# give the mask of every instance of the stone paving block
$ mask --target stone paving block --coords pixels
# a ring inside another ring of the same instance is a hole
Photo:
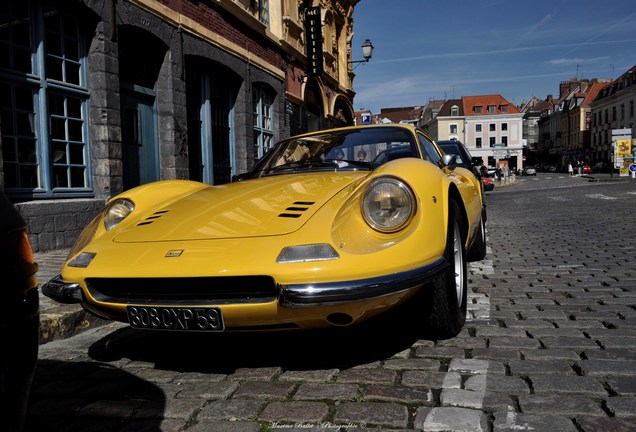
[[[552,348],[548,349],[541,349],[531,350],[525,349],[521,350],[524,359],[529,360],[571,360],[575,361],[580,359],[580,357],[574,350],[568,349],[561,349]]]
[[[513,360],[521,358],[521,353],[518,349],[514,348],[485,348],[483,349],[473,349],[471,352],[473,359],[484,360],[492,360],[496,362],[503,363]]]
[[[572,366],[575,365],[575,361],[559,360],[547,360],[543,361],[539,360],[513,360],[508,363],[511,374],[515,376],[525,376],[531,374],[539,375],[540,374],[556,374],[575,375],[576,373]]]
[[[550,394],[528,395],[520,395],[518,399],[522,413],[535,414],[545,414],[574,415],[589,414],[599,416],[607,415],[602,409],[599,401],[589,397],[565,394],[558,394],[548,393]]]
[[[631,349],[636,348],[636,336],[623,336],[617,335],[615,336],[610,336],[597,338],[600,344],[606,349]]]
[[[523,320],[535,320],[537,319],[557,321],[565,321],[568,315],[563,312],[557,311],[547,311],[531,310],[526,311],[521,311],[520,314]]]
[[[365,402],[346,402],[337,406],[334,418],[334,423],[338,424],[343,423],[349,423],[357,427],[379,426],[405,428],[408,426],[409,416],[408,410],[405,406],[395,403]]]
[[[496,348],[505,348],[532,349],[539,349],[541,346],[540,341],[528,337],[524,335],[524,337],[493,337],[489,338],[489,347]]]
[[[376,369],[348,369],[340,372],[337,378],[337,383],[347,383],[392,384],[397,381],[397,372],[392,370],[375,368]]]
[[[597,328],[600,329],[606,328],[602,320],[597,320],[588,319],[584,320],[573,320],[559,321],[557,325],[561,328],[572,328],[584,330]]]
[[[613,418],[602,416],[584,416],[580,417],[577,417],[577,421],[580,426],[580,430],[583,432],[634,432],[635,429],[634,419],[625,419]]]
[[[464,349],[483,348],[487,346],[487,342],[484,338],[478,337],[455,337],[447,340],[437,341],[436,347],[458,347]]]
[[[270,399],[284,399],[291,395],[296,386],[296,383],[257,381],[247,381],[249,382],[242,383],[232,396],[235,398],[247,398]]]
[[[476,330],[476,336],[489,338],[492,337],[518,337],[523,338],[527,337],[526,330],[521,328],[513,328],[491,327],[478,327]]]
[[[445,357],[449,358],[456,357],[463,357],[465,354],[465,349],[461,347],[418,347],[415,351],[415,356],[419,358],[436,358]]]
[[[596,360],[634,360],[634,351],[627,349],[606,349],[604,350],[596,350],[584,351],[585,356],[584,358],[589,361]]]
[[[241,399],[232,399],[230,400],[222,400],[212,402],[205,406],[197,416],[198,420],[250,420],[255,418],[261,411],[265,407],[266,403],[262,401]]]
[[[146,381],[156,383],[168,383],[172,382],[179,377],[180,373],[176,371],[170,371],[158,369],[142,369],[134,372],[134,375]]]
[[[189,373],[180,373],[173,379],[173,383],[181,385],[202,382],[217,382],[225,380],[228,376],[224,374],[206,373],[187,372]]]
[[[549,349],[552,348],[569,348],[577,350],[586,349],[600,349],[600,346],[596,342],[581,335],[580,337],[549,336],[540,336],[539,339],[544,346]]]
[[[547,329],[554,329],[555,327],[551,320],[537,319],[525,320],[514,319],[510,320],[506,320],[505,324],[509,328],[534,329],[544,328]]]
[[[636,376],[627,376],[629,377],[611,378],[607,379],[607,383],[613,391],[617,394],[621,396],[630,395],[636,395]]]
[[[199,422],[193,426],[187,428],[187,432],[208,432],[212,431],[217,432],[259,432],[261,429],[259,423],[251,421],[229,421],[221,420],[213,421],[205,420],[200,422]],[[162,427],[161,432],[165,431]]]
[[[414,424],[415,429],[421,429],[427,432],[444,432],[451,431],[474,432],[488,432],[487,418],[480,410],[452,407],[437,407],[432,409],[424,408],[418,408]]]
[[[484,401],[486,394],[485,390],[472,391],[474,390],[456,389],[443,389],[440,396],[440,402],[442,406],[455,407],[460,407],[476,409],[482,409],[484,405]]]
[[[521,431],[536,432],[579,432],[574,423],[567,416],[541,415],[526,414],[507,411],[499,411],[494,413],[493,432],[517,432]]]
[[[301,422],[309,425],[319,423],[327,419],[329,412],[329,407],[326,403],[320,402],[292,401],[284,402],[273,402],[267,405],[258,418],[263,421],[271,422],[294,423]]]
[[[526,382],[520,378],[511,376],[495,375],[476,375],[468,378],[464,384],[464,388],[468,390],[479,391],[485,391],[505,393],[512,395],[529,394],[530,390]]]
[[[297,390],[293,397],[297,400],[337,400],[352,400],[359,396],[358,387],[356,384],[336,384],[314,383],[304,383]]]
[[[237,389],[239,387],[239,383],[234,381],[224,381],[220,382],[198,383],[194,386],[183,386],[181,391],[177,395],[178,398],[201,398],[209,400],[229,398]]]
[[[431,405],[434,401],[434,397],[431,390],[422,389],[405,386],[393,385],[389,386],[385,385],[372,385],[364,391],[364,401],[372,401],[395,402],[416,405]]]
[[[617,397],[611,397],[607,399],[607,407],[616,417],[621,418],[629,418],[633,420],[636,429],[636,396],[627,396],[623,397],[619,396]]]
[[[392,370],[427,370],[436,371],[440,370],[440,361],[432,359],[391,359],[384,362],[384,368]]]
[[[281,367],[269,367],[265,368],[240,368],[236,370],[234,374],[230,375],[228,378],[232,380],[240,381],[247,380],[255,380],[270,381],[281,375],[282,371]]]
[[[544,392],[555,393],[565,393],[583,395],[592,395],[601,398],[607,397],[608,395],[601,382],[593,377],[581,376],[555,375],[529,375],[528,377],[532,384],[535,394],[546,393]]]
[[[483,374],[487,373],[492,374],[505,374],[505,367],[503,364],[488,360],[466,359],[452,359],[449,367],[449,371],[454,372],[458,372],[464,374]]]
[[[460,388],[462,379],[460,374],[456,372],[438,372],[416,371],[405,371],[402,376],[401,384],[407,386],[431,388],[437,389],[444,388]]]
[[[328,370],[319,370],[297,371],[287,371],[282,373],[278,378],[279,381],[293,381],[314,382],[318,382],[322,383],[330,381],[336,376],[339,371],[338,369],[330,369]]]
[[[606,361],[602,360],[582,360],[577,362],[577,363],[585,375],[594,376],[605,376],[609,377],[620,376],[636,376],[636,361],[624,360],[615,360],[617,361],[609,360]]]

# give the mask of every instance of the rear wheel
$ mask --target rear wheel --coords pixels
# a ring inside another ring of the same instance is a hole
[[[447,339],[456,336],[462,329],[466,319],[467,283],[466,253],[460,227],[459,206],[452,200],[449,215],[446,246],[444,257],[449,265],[442,275],[432,283],[430,295],[430,312],[427,317],[426,330],[430,337],[436,339]]]

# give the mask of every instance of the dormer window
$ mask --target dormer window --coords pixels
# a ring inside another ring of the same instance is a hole
[[[474,106],[473,110],[475,114],[476,113],[482,113],[482,108],[484,107],[480,106]]]
[[[496,112],[496,106],[492,105],[488,105],[488,113],[491,113],[492,114]]]
[[[508,112],[508,105],[500,105],[499,108],[501,112]]]
[[[459,111],[458,107],[454,105],[451,109],[451,116],[457,116],[459,115]]]

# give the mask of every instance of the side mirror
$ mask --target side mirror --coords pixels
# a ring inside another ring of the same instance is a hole
[[[443,167],[447,167],[451,165],[455,165],[456,163],[457,156],[455,155],[449,154],[445,154],[441,159],[441,164]]]

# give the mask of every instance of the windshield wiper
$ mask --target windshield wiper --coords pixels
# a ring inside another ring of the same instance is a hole
[[[305,160],[290,162],[270,168],[268,172],[273,172],[289,170],[294,170],[300,168],[307,169],[305,168],[322,167],[332,167],[335,165],[331,162],[325,161],[318,159],[307,159]]]

